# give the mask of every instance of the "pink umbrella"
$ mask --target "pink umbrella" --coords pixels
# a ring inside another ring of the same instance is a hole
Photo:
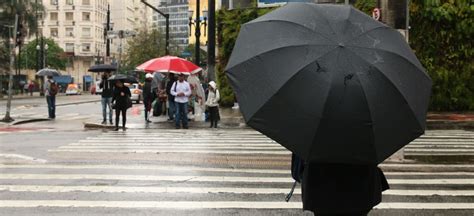
[[[156,72],[171,73],[178,74],[182,73],[187,75],[197,73],[203,69],[200,67],[185,59],[180,58],[175,56],[163,56],[165,57],[155,58],[150,60],[136,67],[137,70],[142,70],[146,72]]]

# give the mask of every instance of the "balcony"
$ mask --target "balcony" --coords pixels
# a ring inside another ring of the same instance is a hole
[[[67,21],[64,21],[64,25],[67,26],[75,26],[76,24],[76,22],[74,21],[69,21],[71,20]]]

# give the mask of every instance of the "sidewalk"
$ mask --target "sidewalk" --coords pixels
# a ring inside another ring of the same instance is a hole
[[[40,96],[40,93],[38,92],[33,92],[33,94],[31,97],[29,93],[27,94],[22,94],[12,95],[12,100],[30,99],[43,98],[46,96]],[[3,97],[0,97],[0,101],[5,101],[8,99],[8,95],[3,95]],[[57,97],[61,97],[66,96],[65,93],[58,93]],[[82,95],[90,95],[90,93],[88,92],[82,92]]]
[[[463,129],[474,130],[474,112],[465,112],[461,113],[449,112],[429,112],[427,116],[427,129]]]

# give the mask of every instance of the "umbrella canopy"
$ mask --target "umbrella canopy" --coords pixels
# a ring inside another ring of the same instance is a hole
[[[113,75],[107,80],[112,81],[121,80],[121,81],[129,83],[138,83],[138,80],[134,77],[122,74],[115,74],[117,75]]]
[[[61,75],[57,70],[48,68],[46,68],[39,70],[36,74],[36,75],[41,76],[59,76]]]
[[[117,66],[108,64],[99,64],[97,65],[93,65],[87,70],[90,72],[108,72],[115,71],[117,70]]]
[[[291,3],[283,7],[243,25],[226,69],[227,75],[234,89],[242,112],[247,124],[278,142],[307,161],[329,163],[374,164],[381,162],[408,143],[424,133],[426,116],[432,83],[430,78],[400,33],[375,20],[350,6],[303,3]]]
[[[200,67],[185,59],[173,56],[166,56],[158,58],[152,59],[140,65],[135,69],[142,70],[146,72],[155,72],[172,73],[179,74],[181,73],[187,75],[197,73],[203,69]]]

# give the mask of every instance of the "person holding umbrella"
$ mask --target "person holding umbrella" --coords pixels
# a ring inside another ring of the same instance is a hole
[[[173,73],[169,73],[168,78],[169,76],[169,79],[166,86],[166,90],[168,101],[168,119],[169,121],[173,121],[175,118],[175,112],[176,108],[175,101],[174,102],[175,97],[171,94],[171,89],[173,85],[176,81],[175,76]]]
[[[144,112],[146,124],[151,122],[149,119],[149,113],[151,109],[152,103],[152,102],[154,99],[154,92],[152,89],[153,74],[147,73],[145,77],[145,83],[143,89],[143,101],[145,109]]]
[[[220,94],[215,82],[211,81],[210,83],[209,81],[209,88],[208,95],[206,103],[207,108],[208,107],[210,115],[210,128],[215,127],[213,128],[217,128],[217,123],[219,119],[219,111],[218,106],[219,106],[218,102],[220,98]]]
[[[188,117],[187,119],[188,107],[187,107],[189,100],[189,98],[188,98],[191,94],[191,88],[188,82],[184,80],[184,74],[180,73],[178,76],[178,81],[173,84],[171,88],[171,94],[175,97],[176,111],[175,123],[176,129],[180,129],[180,123],[181,121],[184,129],[188,129]]]
[[[130,89],[126,86],[124,84],[122,80],[117,79],[116,81],[115,79],[115,87],[113,92],[112,103],[112,105],[115,101],[115,103],[114,107],[116,116],[115,121],[115,131],[119,131],[119,127],[120,113],[122,113],[122,125],[124,132],[126,129],[126,113],[127,109],[131,107],[131,99],[130,101],[131,94]]]
[[[55,114],[55,106],[56,108],[55,101],[55,97],[59,90],[57,83],[55,81],[52,76],[47,76],[47,81],[45,82],[44,89],[47,102],[48,106],[48,114],[50,119],[55,119],[56,115]]]
[[[107,80],[110,76],[110,72],[104,72],[102,79],[99,85],[99,86],[102,90],[101,97],[102,109],[103,119],[102,124],[106,124],[107,120],[107,107],[109,111],[109,120],[110,124],[113,124],[112,117],[112,108],[111,103],[113,91],[113,86],[111,82]]]

